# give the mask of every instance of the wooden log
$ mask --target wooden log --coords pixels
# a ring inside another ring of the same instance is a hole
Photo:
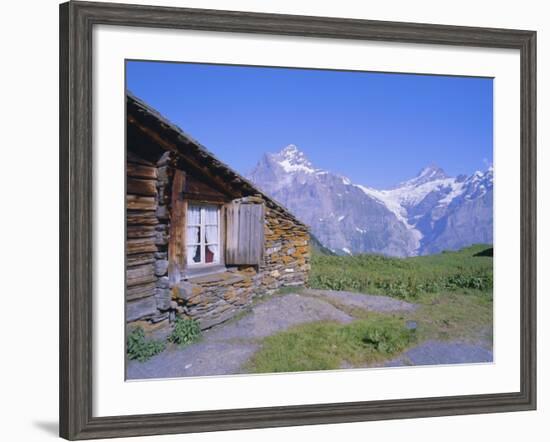
[[[129,322],[153,316],[157,313],[156,302],[154,295],[137,300],[126,303],[126,321]]]
[[[156,252],[157,248],[154,241],[154,238],[146,238],[144,239],[130,239],[126,241],[126,251],[127,255],[138,254],[150,252]]]
[[[128,177],[148,179],[152,180],[156,180],[158,175],[157,174],[157,168],[152,166],[148,166],[139,164],[127,163],[127,168],[126,172]]]
[[[159,222],[155,211],[146,212],[142,211],[127,211],[127,225],[142,225],[153,226],[159,224]]]
[[[171,214],[168,251],[168,259],[169,261],[168,274],[170,281],[174,284],[179,282],[181,274],[185,265],[185,218],[187,206],[185,201],[182,196],[182,192],[185,187],[186,181],[186,174],[182,170],[176,169],[174,173],[171,192]]]
[[[135,195],[127,195],[126,198],[127,208],[130,210],[156,210],[157,206],[156,198],[152,197],[148,197]]]
[[[205,161],[199,162],[192,158],[192,155],[185,155],[187,150],[192,149],[198,154],[210,159],[200,149],[189,142],[182,146],[180,138],[170,140],[163,136],[162,137],[153,129],[136,120],[135,116],[128,115],[128,123],[151,139],[156,145],[169,151],[176,152],[181,155],[179,159],[180,165],[191,171],[195,175],[203,177],[207,177],[214,187],[221,191],[231,198],[242,196],[242,192],[237,192],[227,184],[227,179],[220,176],[223,170],[214,168],[213,169],[212,164],[201,164]]]
[[[154,254],[150,253],[143,253],[145,254],[128,255],[127,258],[126,263],[127,267],[138,266],[138,265],[149,264],[154,263],[155,259]]]
[[[155,236],[155,226],[139,225],[128,225],[126,228],[126,232],[127,238],[144,238],[151,237]]]
[[[155,284],[153,283],[149,283],[145,284],[127,287],[126,292],[126,299],[130,301],[131,300],[139,299],[150,296],[154,296]]]
[[[154,283],[157,279],[154,274],[154,266],[151,264],[147,264],[141,266],[131,267],[127,269],[126,274],[126,279],[127,287],[145,284],[150,283]]]
[[[265,240],[264,235],[264,223],[265,217],[263,204],[256,204],[242,203],[235,201],[226,206],[227,233],[226,242],[226,251],[225,260],[226,264],[241,265],[257,265],[261,264],[263,257]]]
[[[138,164],[140,165],[155,166],[155,163],[152,162],[138,155],[130,150],[128,150],[127,153],[127,162],[132,163]]]
[[[146,196],[156,196],[157,194],[156,181],[154,180],[140,179],[128,177],[127,180],[127,193],[132,194]]]

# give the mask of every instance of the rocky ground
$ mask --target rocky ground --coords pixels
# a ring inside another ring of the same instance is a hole
[[[226,375],[244,373],[242,368],[254,353],[260,348],[261,339],[300,324],[318,321],[334,321],[347,324],[355,319],[348,312],[354,309],[379,312],[410,311],[416,310],[416,305],[384,296],[377,296],[348,292],[321,290],[305,290],[301,292],[275,296],[252,306],[248,313],[237,319],[205,331],[200,342],[182,348],[172,344],[163,352],[146,362],[128,361],[127,379],[173,378],[193,376]],[[394,366],[484,362],[492,362],[492,351],[482,342],[473,344],[456,341],[427,341],[409,349],[398,357],[388,361],[383,366]]]

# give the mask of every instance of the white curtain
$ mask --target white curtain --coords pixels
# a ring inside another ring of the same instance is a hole
[[[205,251],[205,263],[218,262],[219,258],[218,256],[219,252],[218,239],[218,208],[214,206],[206,206],[204,212],[205,220],[205,242],[207,245]]]
[[[187,213],[187,236],[186,240],[187,244],[195,244],[200,243],[200,227],[199,227],[201,219],[201,213],[200,206],[189,205]]]
[[[201,213],[200,206],[193,205],[189,205],[188,207],[187,214],[187,224],[190,225],[200,225],[201,220],[200,217]]]
[[[200,243],[200,227],[190,226],[191,227],[187,227],[187,235],[186,240],[187,244],[195,244]]]
[[[200,206],[193,205],[189,205],[187,212],[187,231],[186,244],[198,244],[187,247],[187,263],[197,263],[201,261],[200,250],[200,228],[199,226],[201,222],[201,210]]]
[[[205,206],[204,208],[205,222],[206,225],[217,225],[218,223],[218,208],[214,206]]]
[[[206,226],[205,229],[205,240],[206,244],[215,243],[219,242],[218,241],[218,226],[214,225],[215,226]]]
[[[187,213],[187,229],[186,233],[187,253],[187,263],[210,263],[219,262],[219,246],[218,242],[219,234],[219,222],[218,217],[219,209],[215,206],[207,206],[189,205]],[[205,245],[204,252],[205,257],[201,257],[201,244]],[[203,232],[200,231],[204,227],[204,237],[202,237]]]
[[[218,208],[214,206],[206,206],[204,209],[205,238],[205,244],[212,244],[210,243],[218,244]]]
[[[200,256],[200,245],[195,245],[197,246],[191,246],[187,247],[187,263],[197,263],[201,261]]]

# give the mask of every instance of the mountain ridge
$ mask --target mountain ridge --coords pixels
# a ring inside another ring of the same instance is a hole
[[[492,208],[493,170],[491,166],[485,172],[477,171],[469,176],[450,177],[438,165],[430,164],[425,167],[414,177],[388,189],[381,190],[352,182],[349,178],[315,167],[297,146],[290,144],[278,152],[264,154],[248,178],[264,191],[279,201],[311,227],[312,232],[325,247],[337,253],[380,253],[392,256],[410,256],[433,253],[449,248],[454,249],[477,242],[492,243]]]

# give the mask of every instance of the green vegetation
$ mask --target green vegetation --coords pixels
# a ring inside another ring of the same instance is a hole
[[[349,365],[371,364],[391,356],[401,351],[415,339],[415,333],[405,327],[405,321],[390,315],[378,315],[372,314],[369,319],[358,320],[348,324],[340,324],[332,322],[319,322],[300,325],[290,330],[273,335],[264,339],[262,349],[253,356],[247,368],[253,372],[285,372],[336,369]]]
[[[414,341],[416,329],[410,329],[403,326],[402,321],[397,321],[393,318],[389,319],[385,317],[385,320],[369,321],[364,339],[364,342],[373,346],[378,353],[385,355],[390,355],[402,350],[410,343]]]
[[[325,321],[303,324],[263,339],[259,350],[248,363],[246,370],[252,372],[293,372],[371,366],[380,364],[398,355],[414,344],[429,340],[452,340],[469,341],[492,348],[493,301],[492,297],[493,269],[492,247],[485,245],[476,245],[454,252],[445,252],[435,255],[399,259],[375,255],[341,256],[313,254],[310,284],[312,288],[350,291],[391,296],[414,303],[417,309],[390,313],[376,313],[343,303],[334,297],[324,299],[354,318],[352,322],[344,324]],[[166,342],[147,340],[143,329],[137,327],[128,336],[127,350],[129,359],[144,361],[164,350]],[[167,341],[175,344],[186,345],[197,341],[202,334],[196,320],[178,318]],[[289,293],[301,292],[303,296],[318,296],[299,287],[281,289],[271,295],[255,299],[254,303],[261,302],[273,296],[283,296]],[[233,319],[237,320],[250,312],[248,308]],[[415,327],[406,327],[413,322]]]
[[[155,355],[161,352],[165,349],[166,345],[163,341],[146,340],[144,330],[140,327],[136,327],[127,337],[127,351],[129,359],[142,362],[146,361]]]
[[[492,253],[487,245],[475,245],[456,252],[445,252],[435,255],[400,259],[373,255],[347,256],[327,256],[313,254],[310,284],[313,288],[350,291],[391,296],[418,304],[416,310],[398,313],[375,313],[347,306],[327,298],[336,307],[354,317],[355,321],[348,324],[339,324],[331,322],[319,322],[302,325],[264,339],[260,350],[250,362],[248,369],[253,372],[279,372],[321,370],[353,366],[372,366],[398,354],[414,343],[419,343],[428,340],[459,340],[473,342],[491,347],[493,303],[492,298],[493,266]],[[414,321],[416,328],[410,330],[404,325],[409,321]]]
[[[483,245],[475,245],[456,252],[445,252],[435,255],[406,258],[391,258],[378,255],[336,256],[328,256],[313,254],[310,284],[312,288],[353,291],[374,294],[380,294],[404,299],[417,300],[421,295],[437,293],[443,291],[480,291],[492,297],[493,274],[492,269],[493,258],[482,254],[491,246]]]
[[[177,318],[172,331],[167,341],[181,345],[187,345],[197,341],[201,335],[201,330],[198,322],[192,319],[187,319]]]
[[[493,306],[492,299],[480,292],[477,296],[472,292],[466,294],[459,292],[443,292],[430,297],[424,297],[417,310],[409,315],[409,319],[414,320],[419,324],[417,334],[419,341],[431,339],[440,340],[459,340],[477,343],[492,343],[492,324]]]
[[[136,327],[127,335],[127,355],[130,360],[136,360],[140,362],[144,362],[165,350],[168,342],[152,339],[147,339],[145,333],[142,327]],[[181,345],[186,345],[197,341],[201,335],[201,331],[199,325],[195,320],[178,318],[170,335],[168,336],[167,341],[173,343]]]

